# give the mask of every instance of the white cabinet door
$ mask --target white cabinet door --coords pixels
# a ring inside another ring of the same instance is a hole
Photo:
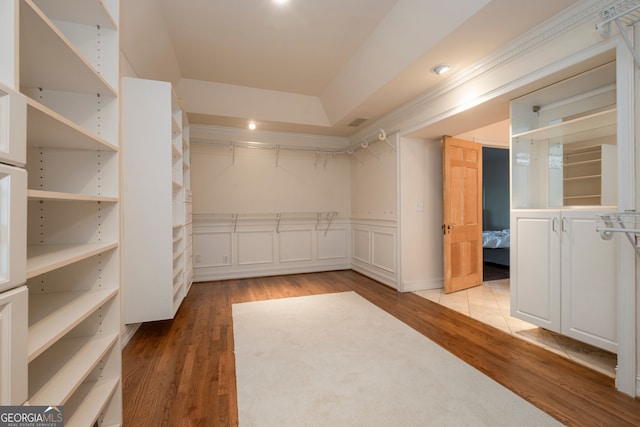
[[[26,116],[27,112],[26,101],[23,95],[0,83],[0,163],[6,163],[18,166],[24,166],[26,162]]]
[[[512,210],[511,228],[511,315],[544,328],[556,331],[560,330],[561,277],[560,268],[560,216],[558,211],[534,210]]]
[[[22,405],[27,399],[27,329],[28,321],[27,316],[28,292],[26,286],[0,293],[0,405]]]
[[[0,292],[19,286],[26,281],[26,242],[27,238],[26,231],[27,205],[27,174],[25,170],[0,163]]]
[[[562,219],[562,334],[613,352],[617,352],[616,325],[616,239],[603,240],[596,230],[598,214],[606,212],[584,211],[564,211]]]

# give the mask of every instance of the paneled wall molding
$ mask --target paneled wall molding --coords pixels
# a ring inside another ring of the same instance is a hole
[[[270,220],[249,220],[237,225],[231,221],[209,220],[196,217],[194,221],[194,281],[207,281],[260,276],[346,269],[350,268],[351,253],[350,238],[350,220],[343,218],[336,218],[328,229],[326,221],[319,223],[313,219],[296,219],[292,221],[282,221],[278,227]]]
[[[351,249],[352,253],[351,264],[352,269],[398,290],[398,227],[395,221],[352,219],[351,228]]]
[[[397,219],[385,219],[371,218],[351,217],[351,223],[355,225],[375,226],[384,227],[397,227],[398,221]]]
[[[546,22],[517,38],[503,48],[458,72],[442,84],[401,106],[380,119],[372,122],[351,137],[350,141],[357,141],[379,128],[400,130],[403,135],[450,117],[473,106],[490,100],[540,78],[540,74],[549,73],[557,69],[565,68],[574,63],[593,55],[594,45],[599,45],[602,51],[609,49],[617,44],[616,37],[594,41],[600,39],[594,25],[600,21],[600,11],[617,2],[614,0],[586,0],[577,3],[572,7],[558,14]],[[529,66],[523,71],[519,68],[517,74],[509,73],[515,77],[513,81],[505,85],[504,79],[496,79],[496,85],[477,95],[476,100],[459,100],[448,108],[432,110],[434,103],[478,79],[499,71],[516,60],[524,60]],[[575,44],[570,47],[574,49],[559,56],[564,60],[555,63],[555,67],[545,68],[543,64],[535,64],[542,67],[542,72],[535,73],[531,68],[532,63],[527,57],[534,51],[548,48],[549,44],[558,38],[572,32],[583,39],[584,49],[575,50]],[[437,111],[437,115],[432,115],[430,111]]]

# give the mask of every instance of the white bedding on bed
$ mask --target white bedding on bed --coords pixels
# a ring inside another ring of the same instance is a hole
[[[510,248],[510,229],[503,229],[505,230],[483,231],[483,248]]]

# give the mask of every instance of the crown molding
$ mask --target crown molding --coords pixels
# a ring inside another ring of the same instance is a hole
[[[350,141],[356,141],[380,128],[386,129],[388,134],[400,131],[399,124],[404,123],[419,115],[429,104],[451,92],[486,74],[506,65],[551,42],[555,39],[591,21],[595,24],[601,11],[620,0],[583,0],[570,7],[512,41],[508,44],[477,62],[459,71],[441,84],[406,103],[377,120],[350,137]],[[455,113],[451,110],[450,114],[443,113],[441,119]],[[488,93],[481,97],[486,100],[491,99]]]

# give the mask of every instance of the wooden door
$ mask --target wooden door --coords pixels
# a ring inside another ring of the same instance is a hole
[[[482,148],[480,144],[445,136],[443,143],[443,208],[444,258],[444,293],[450,293],[482,284]]]

